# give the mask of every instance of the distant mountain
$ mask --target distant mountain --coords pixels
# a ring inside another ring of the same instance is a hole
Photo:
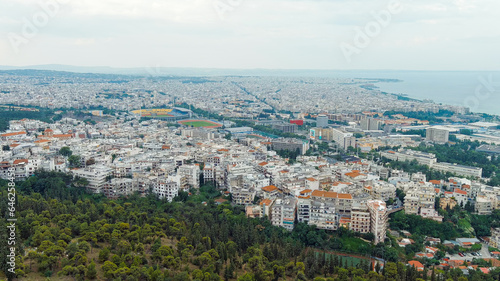
[[[15,70],[26,69],[41,70],[60,71],[80,73],[120,74],[125,75],[154,76],[309,76],[354,78],[359,76],[360,71],[350,70],[313,70],[299,69],[295,70],[273,69],[227,69],[205,68],[188,68],[166,67],[159,67],[153,66],[149,67],[125,68],[118,68],[102,66],[76,66],[66,65],[50,64],[48,65],[37,65],[17,67],[15,66],[0,66],[0,70]]]

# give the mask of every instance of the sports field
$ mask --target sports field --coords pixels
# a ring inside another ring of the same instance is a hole
[[[186,120],[182,121],[179,121],[179,123],[186,126],[211,128],[215,128],[222,127],[222,125],[211,121],[205,120]]]

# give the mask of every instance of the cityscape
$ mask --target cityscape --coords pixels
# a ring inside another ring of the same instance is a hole
[[[96,25],[74,30],[76,35],[105,32],[95,28],[106,15],[128,24],[145,17],[129,35],[112,23],[110,27],[117,35],[108,41],[128,39],[132,46],[144,36],[136,31],[146,24],[152,53],[165,44],[153,27],[165,25],[160,14],[167,10],[158,1],[147,0],[147,11],[128,0],[123,3],[71,3],[55,0],[43,3],[20,33],[7,34],[16,56],[0,59],[0,174],[1,212],[0,280],[90,280],[255,281],[307,280],[322,281],[458,281],[496,280],[500,278],[500,113],[496,104],[486,113],[478,111],[481,103],[495,103],[496,84],[490,75],[465,99],[456,92],[458,102],[445,103],[435,99],[390,92],[383,87],[387,83],[406,83],[395,77],[376,76],[377,69],[391,69],[407,45],[387,47],[395,55],[380,65],[371,51],[381,52],[376,38],[402,26],[399,16],[421,15],[420,8],[434,10],[443,7],[393,1],[385,8],[371,13],[373,19],[349,41],[340,42],[340,51],[352,65],[332,73],[322,64],[303,63],[323,54],[302,44],[323,42],[312,25],[305,24],[303,29],[264,29],[253,20],[247,27],[234,27],[255,13],[256,6],[264,10],[263,19],[273,21],[267,17],[292,24],[297,9],[319,15],[318,21],[326,20],[320,8],[344,7],[346,13],[363,2],[326,4],[308,0],[272,2],[269,6],[245,1],[212,1],[212,16],[202,16],[206,1],[180,4],[164,16],[179,25],[186,42],[176,42],[166,47],[181,59],[208,42],[203,32],[211,28],[225,31],[213,36],[231,45],[233,38],[221,34],[243,31],[239,36],[278,36],[282,33],[304,39],[289,48],[304,50],[304,59],[269,45],[269,53],[235,52],[229,51],[218,60],[204,59],[198,54],[181,68],[172,63],[168,68],[139,68],[128,45],[101,57],[108,43],[98,39],[102,46],[90,56],[80,45],[93,49],[95,41],[78,40],[78,44],[61,43],[62,26],[57,22],[65,18],[71,28],[83,19],[96,19]],[[447,12],[466,11],[474,22],[470,29],[477,29],[477,18],[490,12],[457,0]],[[407,74],[424,59],[421,53],[409,57],[400,71]],[[489,63],[472,62],[464,68],[497,73]],[[464,69],[443,58],[443,68],[459,72]],[[52,51],[43,30],[62,46]],[[47,60],[33,59],[36,50],[47,52]],[[6,9],[18,14],[17,0]],[[367,46],[358,44],[361,36],[370,37]],[[0,20],[12,25],[11,19],[0,12]],[[73,46],[76,54],[69,59],[66,52]],[[412,41],[416,47],[429,41],[421,39]],[[101,61],[111,67],[89,67]],[[356,68],[373,70],[371,77]],[[279,57],[287,55],[286,63],[279,64]],[[417,71],[441,69],[435,65]],[[290,66],[292,57],[301,68]],[[115,61],[128,60],[126,68]],[[116,7],[116,14],[109,14],[109,7]],[[344,17],[335,20],[346,23],[351,21]],[[241,66],[231,64],[239,57]],[[31,37],[23,33],[36,29]],[[208,63],[192,66],[192,61]],[[485,88],[489,94],[477,94]],[[369,29],[377,24],[378,32]]]

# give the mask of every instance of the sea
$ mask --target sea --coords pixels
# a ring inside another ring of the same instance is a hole
[[[354,72],[349,71],[348,77],[376,79],[380,80],[374,84],[381,90],[379,91],[396,94],[402,94],[410,98],[421,100],[431,100],[437,103],[462,106],[468,107],[474,112],[491,114],[500,116],[500,71],[495,71],[491,72],[485,71],[383,71],[364,71]],[[341,76],[347,75],[344,72]],[[394,82],[392,79],[398,79]]]

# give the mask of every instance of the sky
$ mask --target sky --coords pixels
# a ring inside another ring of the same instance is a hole
[[[453,70],[500,70],[500,0],[269,0],[0,0],[0,65],[22,66],[46,64],[58,64],[83,66],[140,67],[185,67],[255,69],[334,69]]]

